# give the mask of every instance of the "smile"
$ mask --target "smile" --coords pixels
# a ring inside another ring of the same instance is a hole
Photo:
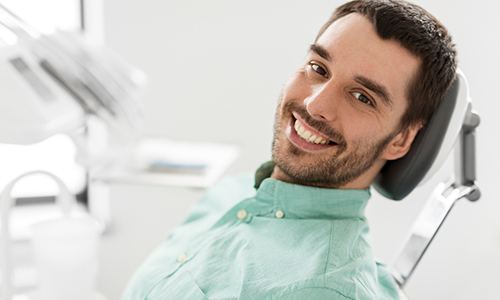
[[[300,137],[306,141],[316,144],[327,144],[328,140],[320,136],[313,133],[304,127],[301,122],[297,119],[294,124],[294,128]]]
[[[292,113],[292,117],[290,122],[286,130],[286,135],[290,142],[294,145],[300,149],[310,152],[318,151],[333,147],[338,144],[331,140],[326,136],[313,128],[300,118],[296,113]]]

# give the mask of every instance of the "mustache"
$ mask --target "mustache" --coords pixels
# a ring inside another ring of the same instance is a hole
[[[332,140],[339,145],[344,146],[346,145],[345,139],[341,133],[324,122],[313,118],[310,115],[305,108],[300,105],[296,103],[291,101],[286,103],[283,108],[284,112],[292,113],[292,111],[296,113],[313,128],[329,137]]]

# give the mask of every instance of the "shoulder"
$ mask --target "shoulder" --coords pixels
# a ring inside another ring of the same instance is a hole
[[[221,180],[207,190],[201,202],[208,202],[211,206],[215,207],[219,210],[229,209],[238,202],[246,198],[254,196],[256,191],[253,187],[253,176],[241,174],[243,175],[235,175],[222,178]]]
[[[253,187],[253,180],[251,175],[236,175],[234,176],[224,177],[211,187],[207,189],[203,196],[191,211],[184,223],[185,224],[194,222],[203,219],[209,216],[215,220],[237,203],[245,199],[255,195],[255,190]]]
[[[207,195],[214,193],[218,194],[218,196],[220,191],[235,196],[250,196],[255,194],[255,190],[253,186],[254,182],[253,176],[249,174],[241,174],[237,175],[227,176],[221,179],[215,184],[207,190]]]

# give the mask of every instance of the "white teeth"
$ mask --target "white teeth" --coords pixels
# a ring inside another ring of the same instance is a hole
[[[295,129],[299,136],[305,140],[311,143],[318,144],[325,144],[329,142],[325,139],[319,136],[314,135],[314,134],[307,130],[302,126],[298,120],[296,120],[294,126]]]

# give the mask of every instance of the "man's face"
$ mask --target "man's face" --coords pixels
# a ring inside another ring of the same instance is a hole
[[[311,47],[304,64],[292,77],[284,88],[276,113],[275,128],[273,144],[273,156],[276,166],[273,177],[300,184],[326,187],[365,188],[369,186],[386,160],[399,158],[405,154],[408,149],[401,149],[397,147],[404,144],[408,148],[416,132],[408,135],[399,130],[399,124],[407,105],[407,87],[417,72],[420,63],[418,58],[394,41],[379,38],[373,26],[368,19],[358,14],[350,14],[335,21],[319,38]]]

